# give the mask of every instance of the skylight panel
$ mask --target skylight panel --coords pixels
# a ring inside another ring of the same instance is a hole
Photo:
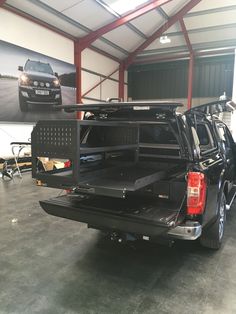
[[[129,0],[131,1],[123,0],[118,0],[111,4],[110,3],[110,7],[116,12],[121,15],[129,11],[133,10],[139,6],[149,1],[147,0]]]

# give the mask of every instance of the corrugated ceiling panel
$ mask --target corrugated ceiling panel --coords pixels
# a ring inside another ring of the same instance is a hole
[[[114,16],[99,5],[93,0],[69,0],[65,1],[51,0],[41,0],[41,2],[64,14],[68,17],[94,30],[115,20]],[[84,37],[87,33],[61,18],[49,10],[45,9],[38,5],[36,1],[32,1],[6,0],[8,4],[64,31],[76,37]],[[236,9],[229,11],[224,11],[206,15],[185,17],[185,21],[187,29],[194,29],[219,25],[225,25],[231,23],[236,23]],[[141,44],[144,40],[136,33],[126,26],[122,26],[104,35],[110,41],[131,52]],[[212,31],[207,31],[189,34],[192,44],[202,43],[210,46],[211,42],[227,40],[236,40],[236,28],[222,28],[223,29]],[[159,14],[157,10],[154,10],[132,21],[132,24],[148,36],[157,30],[166,20]],[[236,5],[236,0],[204,0],[191,10],[192,12],[211,9],[212,8]],[[171,36],[171,43],[163,45],[159,43],[159,38],[145,50],[162,49],[182,46],[187,47],[183,36]],[[171,16],[181,9],[189,0],[173,0],[162,7],[169,16]],[[127,58],[127,55],[103,42],[100,40],[96,40],[93,45],[121,59]],[[177,23],[169,29],[164,33],[180,32],[181,30],[179,23]],[[114,0],[104,0],[108,4]]]
[[[143,39],[138,35],[126,26],[125,25],[120,27],[119,27],[112,31],[104,35],[103,37],[115,43],[119,46],[123,48],[128,51],[131,51],[135,49],[138,45],[142,43]]]
[[[217,13],[198,16],[193,16],[185,19],[186,28],[188,29],[192,29],[201,28],[219,25],[224,25],[234,23],[236,23],[236,10],[233,10],[229,11],[219,12]],[[235,3],[236,5],[236,0]]]
[[[121,14],[123,15],[121,16],[127,15],[125,14],[129,13],[135,9],[132,9],[132,5],[128,5],[129,10],[123,13],[120,13],[122,10],[122,12],[124,11],[122,6],[118,5],[119,8],[120,6],[120,10],[118,11],[116,11],[113,5],[114,4],[119,1],[117,0],[103,0],[104,3],[112,8],[113,7],[116,12]],[[142,1],[139,2],[140,4],[138,7],[142,6],[141,5],[147,4],[147,3],[153,1],[151,0],[143,0],[143,4],[142,3]],[[133,0],[127,0],[125,1],[131,3],[135,1]],[[116,4],[115,7],[117,7]]]
[[[234,0],[222,0],[224,1],[217,0],[219,1],[213,0],[205,0],[203,1],[202,1],[195,7],[190,11],[193,12],[205,10],[207,10],[215,8],[221,8],[227,6],[236,5],[236,1]]]
[[[108,5],[110,5],[116,2],[118,0],[104,0],[102,1]]]
[[[93,30],[95,30],[115,20],[116,18],[110,13],[103,8],[94,1],[92,0],[85,0],[76,5],[71,8],[64,10],[63,13],[64,14],[69,17],[89,28]]]
[[[166,44],[161,44],[159,40],[159,38],[156,40],[149,46],[144,50],[146,50],[161,49],[174,47],[179,46],[186,45],[186,44],[185,40],[183,36],[179,35],[180,36],[172,36],[171,38],[171,42]]]
[[[120,59],[125,59],[123,58],[127,57],[127,55],[122,53],[121,51],[116,49],[100,40],[101,39],[99,39],[94,42],[93,43],[92,45],[116,57]]]
[[[66,9],[70,8],[83,1],[85,0],[68,0],[64,1],[52,0],[42,0],[40,1],[46,4],[51,7],[60,12],[62,12]]]
[[[157,10],[154,10],[132,21],[131,24],[132,24],[139,29],[145,34],[148,36],[151,34],[163,24],[165,20],[163,18],[158,12]]]
[[[176,1],[171,1],[164,5],[162,7],[166,13],[170,16],[174,15],[177,12],[187,3],[190,1],[188,0],[174,0]]]
[[[37,5],[27,1],[9,0],[8,0],[8,4],[24,12],[57,28],[76,37],[81,37],[86,35],[87,33],[82,30],[79,29],[68,22],[64,20],[52,13],[38,6]]]
[[[189,34],[190,40],[193,44],[206,42],[207,43],[217,41],[234,39],[236,44],[236,27],[232,28],[230,28],[217,30],[211,31],[205,31],[205,32]]]

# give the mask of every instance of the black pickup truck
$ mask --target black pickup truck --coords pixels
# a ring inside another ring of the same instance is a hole
[[[160,239],[175,240],[173,239],[194,240],[199,238],[202,245],[217,250],[221,245],[225,228],[226,212],[232,204],[236,191],[234,187],[236,147],[229,129],[218,117],[221,111],[233,109],[228,101],[218,101],[194,108],[182,114],[177,113],[180,103],[153,101],[151,102],[103,103],[88,105],[61,106],[67,111],[82,111],[91,112],[88,120],[39,121],[32,132],[32,154],[33,176],[44,186],[67,190],[68,194],[40,202],[41,207],[49,214],[87,223],[89,227],[105,231],[119,241],[141,239],[153,241]],[[42,157],[65,162],[65,167],[46,171],[39,161]]]
[[[38,61],[28,59],[24,66],[19,66],[18,70],[22,72],[19,77],[18,83],[19,97],[19,104],[21,112],[25,112],[29,110],[29,105],[37,105],[41,107],[43,105],[49,106],[54,105],[62,105],[61,87],[60,82],[58,78],[58,74],[56,72],[54,73],[50,64]]]

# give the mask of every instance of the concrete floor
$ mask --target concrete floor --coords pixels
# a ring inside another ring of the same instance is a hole
[[[37,187],[33,184],[29,174],[24,174],[23,180],[16,178],[14,182],[0,182],[0,313],[49,313],[53,314],[68,313],[151,313],[182,313],[236,313],[236,217],[235,208],[228,214],[227,228],[224,245],[220,251],[214,252],[201,248],[197,242],[180,242],[171,248],[145,242],[128,245],[121,245],[105,240],[98,231],[89,229],[83,224],[47,215],[39,206],[38,200],[57,195],[60,191]],[[11,223],[14,218],[19,220],[15,223]]]

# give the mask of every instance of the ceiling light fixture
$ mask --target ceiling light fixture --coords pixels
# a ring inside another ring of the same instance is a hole
[[[160,43],[162,44],[166,44],[171,42],[171,39],[166,35],[162,36],[160,38]]]
[[[123,14],[127,12],[135,9],[139,6],[149,1],[147,0],[134,0],[130,1],[124,0],[118,0],[113,3],[109,4],[109,5],[113,10],[119,14]]]
[[[166,35],[168,34],[165,34],[169,27],[168,22],[168,17],[169,19],[168,15],[165,14],[165,18],[164,23],[162,29],[162,35],[159,40],[161,44],[167,44],[171,42],[171,39]]]

